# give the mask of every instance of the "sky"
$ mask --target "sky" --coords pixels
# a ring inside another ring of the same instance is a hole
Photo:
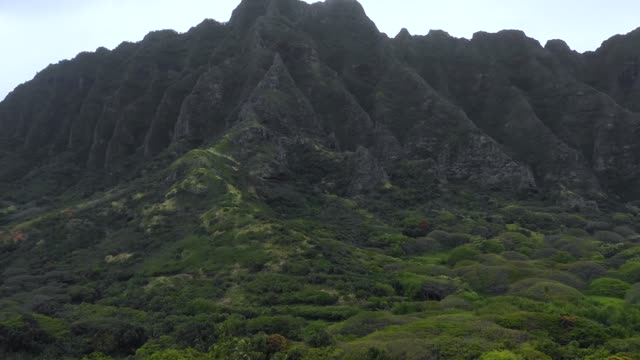
[[[92,51],[101,46],[112,49],[123,41],[139,41],[150,31],[170,28],[183,33],[206,18],[227,21],[240,0],[0,0],[0,99],[18,85],[33,78],[36,73],[52,63],[71,58],[81,51]],[[414,34],[426,34],[432,29],[444,30],[453,36],[469,38],[477,31],[495,32],[504,29],[520,29],[543,44],[550,39],[563,39],[575,50],[582,52],[596,49],[605,40],[615,34],[625,34],[640,26],[640,1],[634,0],[445,0],[360,0],[367,13],[380,30],[393,37],[404,27]]]

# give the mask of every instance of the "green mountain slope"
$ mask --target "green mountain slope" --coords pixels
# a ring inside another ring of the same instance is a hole
[[[519,32],[478,33],[471,40],[455,39],[440,31],[421,37],[403,31],[392,39],[379,32],[355,0],[329,0],[311,5],[294,0],[244,0],[225,25],[209,19],[183,35],[168,31],[150,33],[142,42],[84,54],[48,68],[0,102],[0,347],[4,359],[621,359],[640,357],[640,257],[637,130],[640,118],[634,105],[639,81],[633,70],[639,47],[635,33],[610,39],[596,52],[578,55],[558,40],[543,46]]]

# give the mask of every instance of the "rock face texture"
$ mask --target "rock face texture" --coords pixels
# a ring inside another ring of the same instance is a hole
[[[153,32],[138,43],[124,43],[112,51],[101,49],[49,67],[10,94],[0,105],[0,191],[8,193],[28,184],[32,197],[63,192],[80,183],[99,187],[136,174],[141,165],[229,137],[235,156],[259,178],[304,180],[325,189],[340,189],[354,195],[387,183],[402,162],[420,164],[415,174],[428,174],[441,183],[458,183],[480,188],[557,194],[569,191],[587,199],[614,197],[629,201],[640,199],[640,30],[610,39],[594,52],[579,55],[558,39],[543,46],[520,31],[475,34],[471,40],[454,38],[439,30],[424,36],[413,36],[403,29],[394,39],[380,33],[356,0],[329,0],[311,5],[295,0],[243,0],[226,25],[208,19],[183,35],[170,31]]]

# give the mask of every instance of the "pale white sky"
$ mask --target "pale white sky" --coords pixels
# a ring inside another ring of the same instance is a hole
[[[0,99],[20,83],[30,80],[40,70],[52,63],[71,58],[81,51],[92,51],[101,46],[112,49],[123,41],[139,41],[150,31],[171,28],[183,33],[206,18],[227,21],[240,0],[0,0]],[[362,5],[381,31],[392,37],[404,26],[413,34],[425,34],[431,29],[442,29],[454,36],[470,38],[475,31],[493,32],[505,29],[520,29],[543,44],[549,39],[561,38],[578,51],[594,50],[606,39],[615,34],[627,33],[640,26],[640,0],[481,0],[360,0]]]

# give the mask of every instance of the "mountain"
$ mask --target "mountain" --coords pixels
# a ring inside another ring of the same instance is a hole
[[[311,4],[295,0],[243,0],[227,23],[206,20],[183,35],[169,30],[152,32],[139,43],[124,43],[111,51],[103,48],[45,68],[33,80],[16,88],[0,105],[0,349],[8,358],[257,359],[619,359],[640,357],[640,261],[640,30],[610,38],[597,51],[579,54],[557,39],[543,46],[520,31],[478,32],[470,40],[455,38],[440,30],[416,37],[404,29],[392,39],[379,31],[356,0],[333,0]]]

